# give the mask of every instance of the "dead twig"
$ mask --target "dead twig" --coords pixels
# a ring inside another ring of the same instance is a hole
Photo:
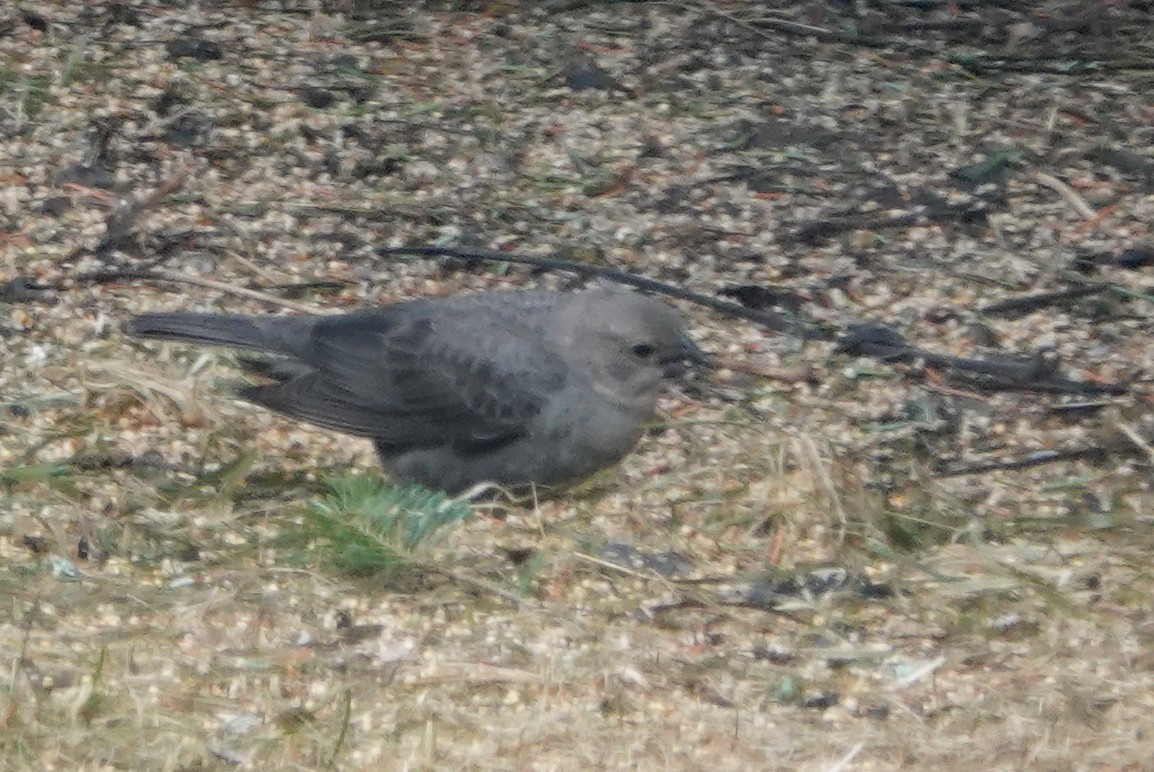
[[[1093,219],[1097,217],[1095,210],[1071,187],[1054,176],[1041,172],[1035,172],[1035,179],[1040,183],[1056,192],[1084,217],[1088,219]]]
[[[141,270],[128,268],[99,271],[77,277],[72,281],[85,284],[104,284],[116,281],[153,281],[177,283],[203,287],[293,310],[301,313],[316,314],[318,310],[310,306],[253,289],[234,285],[208,278],[159,269],[149,269]]]

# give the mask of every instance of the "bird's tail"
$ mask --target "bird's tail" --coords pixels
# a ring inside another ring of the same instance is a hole
[[[135,316],[126,324],[126,331],[132,335],[145,338],[184,341],[212,345],[235,347],[272,353],[293,354],[305,340],[315,320],[311,316],[267,317],[186,312],[161,312]]]

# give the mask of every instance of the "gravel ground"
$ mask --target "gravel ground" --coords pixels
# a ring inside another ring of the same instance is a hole
[[[834,3],[117,3],[34,2],[0,11],[0,582],[8,602],[0,616],[0,767],[18,769],[579,769],[1145,768],[1154,752],[1150,513],[1154,172],[1154,8],[1143,2],[857,4],[858,17]],[[666,398],[661,422],[621,467],[537,505],[490,503],[392,574],[350,577],[295,540],[337,470],[375,468],[368,443],[285,422],[230,397],[238,372],[230,354],[126,340],[117,325],[141,309],[324,311],[481,288],[577,284],[573,277],[489,261],[383,255],[378,248],[420,245],[550,256],[625,271],[790,317],[787,332],[680,301],[695,338],[725,366]]]

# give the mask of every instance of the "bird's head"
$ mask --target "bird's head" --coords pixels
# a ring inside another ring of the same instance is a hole
[[[568,357],[581,361],[593,377],[593,385],[605,395],[618,401],[652,405],[663,379],[677,376],[684,372],[686,363],[708,367],[709,359],[686,333],[682,319],[674,309],[658,299],[618,288],[596,288],[576,294],[573,303],[558,316],[559,333]]]

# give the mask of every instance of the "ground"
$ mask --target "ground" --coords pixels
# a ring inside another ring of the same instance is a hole
[[[1140,769],[1154,756],[1151,533],[1151,223],[1154,213],[1153,14],[1147,2],[849,4],[732,2],[638,3],[114,2],[31,2],[0,11],[0,454],[0,766],[15,769],[973,769]],[[723,366],[669,392],[660,421],[625,462],[581,487],[532,502],[490,501],[383,572],[350,574],[309,526],[346,469],[377,477],[369,444],[287,422],[232,397],[239,373],[231,353],[132,341],[119,326],[141,309],[329,312],[409,297],[576,280],[507,264],[379,254],[377,246],[488,248],[606,266],[790,316],[794,324],[757,323],[677,300],[695,339]],[[884,325],[918,350],[852,337],[862,322]],[[1014,376],[977,375],[972,362],[1012,362]]]

